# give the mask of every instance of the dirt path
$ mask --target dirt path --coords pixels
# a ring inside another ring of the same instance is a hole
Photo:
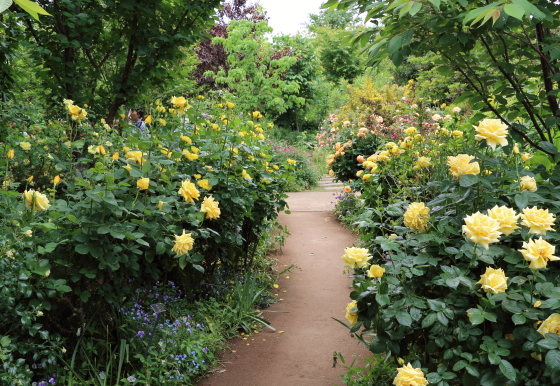
[[[352,354],[360,354],[365,358],[369,356],[367,350],[348,335],[348,330],[331,317],[344,320],[351,280],[344,275],[341,258],[344,248],[355,242],[355,237],[340,225],[332,214],[334,197],[332,192],[304,192],[289,194],[290,215],[281,214],[280,221],[289,227],[290,234],[279,260],[279,270],[294,264],[301,268],[281,276],[277,293],[282,301],[272,306],[264,316],[270,321],[276,332],[267,329],[244,340],[237,339],[222,359],[226,364],[213,375],[199,383],[199,386],[321,386],[343,385],[340,376],[346,371],[340,366],[333,368],[333,352],[341,351],[346,359],[351,359]]]

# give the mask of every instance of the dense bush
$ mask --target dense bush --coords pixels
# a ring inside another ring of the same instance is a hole
[[[10,382],[31,378],[29,367],[33,362],[45,365],[56,361],[54,346],[60,346],[61,339],[86,333],[105,336],[104,329],[114,335],[117,324],[113,315],[114,306],[118,308],[140,288],[148,283],[173,279],[191,298],[203,280],[208,280],[218,265],[234,272],[250,266],[263,234],[275,224],[275,218],[285,205],[282,187],[292,166],[288,161],[271,166],[272,156],[257,114],[252,122],[235,112],[233,102],[207,103],[201,98],[191,105],[183,98],[173,98],[169,105],[158,102],[150,108],[152,115],[146,118],[147,129],[141,132],[123,123],[117,131],[102,122],[93,127],[86,122],[87,111],[65,101],[68,118],[45,127],[34,126],[23,132],[12,131],[1,147],[0,170],[4,177],[0,198],[1,221],[0,252],[8,258],[1,259],[1,315],[5,323],[0,331],[4,372],[1,376]],[[118,343],[117,335],[110,338]]]

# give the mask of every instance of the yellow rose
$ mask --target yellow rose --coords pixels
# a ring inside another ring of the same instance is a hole
[[[149,188],[149,184],[150,180],[149,178],[142,178],[137,181],[137,187],[142,190],[146,190]]]
[[[191,143],[192,145],[192,139],[190,137],[186,136],[180,136],[181,140],[185,142],[190,145]]]
[[[517,145],[514,145],[513,150],[512,149],[513,154],[519,154],[519,149]]]
[[[14,149],[10,149],[7,153],[7,158],[11,160],[14,159],[15,154]]]
[[[498,221],[500,225],[499,230],[501,232],[505,235],[509,235],[519,228],[517,224],[520,215],[515,213],[515,210],[504,206],[498,207],[497,205],[488,211],[488,215],[489,217]]]
[[[521,157],[524,162],[528,162],[531,158],[531,155],[527,153],[525,153],[521,155]]]
[[[500,222],[497,220],[479,212],[465,217],[465,225],[462,226],[462,231],[468,239],[477,244],[479,244],[483,247],[488,250],[489,244],[499,242],[499,238],[502,233],[500,230]]]
[[[346,310],[346,314],[345,316],[351,326],[353,326],[357,323],[358,319],[358,314],[357,310],[353,312],[351,312],[351,310],[357,307],[357,303],[355,300],[353,301],[347,305]]]
[[[368,182],[369,180],[372,176],[372,174],[363,174],[362,177],[361,177],[364,182]]]
[[[291,159],[287,159],[287,162],[290,164],[296,165],[294,164],[296,164],[296,160]]]
[[[164,208],[164,204],[166,204],[166,202],[160,201],[159,200],[157,207],[158,205],[158,209],[163,210]]]
[[[416,170],[417,169],[425,168],[431,166],[431,158],[422,156],[423,157],[419,157],[417,161],[415,166],[412,168]]]
[[[180,109],[184,109],[186,106],[188,102],[185,97],[174,97],[174,95],[171,99],[171,104]]]
[[[480,122],[478,126],[473,126],[478,134],[474,138],[479,141],[485,139],[488,146],[490,146],[494,150],[497,145],[506,146],[509,144],[506,138],[508,134],[508,130],[507,126],[499,119],[485,119]]]
[[[53,184],[55,184],[55,185],[60,183],[60,176],[56,175],[58,176],[55,176],[53,180]]]
[[[37,191],[32,190],[25,190],[23,193],[23,199],[24,197],[26,207],[30,209],[34,207],[35,210],[47,210],[50,206],[50,204],[47,196]]]
[[[333,169],[329,170],[328,174],[330,177],[334,177],[335,174],[333,170],[331,170]],[[274,166],[276,166],[275,164]]]
[[[520,180],[520,187],[522,191],[529,190],[527,191],[533,192],[537,191],[537,186],[536,181],[533,177],[527,176],[522,176]]]
[[[538,209],[536,206],[531,208],[524,208],[520,217],[522,218],[521,224],[530,228],[529,233],[541,235],[545,235],[547,231],[555,231],[552,227],[554,223],[555,219],[555,214],[549,213],[548,209]]]
[[[404,129],[406,130],[404,131],[406,135],[412,135],[417,133],[417,129],[413,127],[409,127],[411,128]]]
[[[560,336],[560,314],[556,313],[553,313],[543,322],[537,330],[537,332],[538,332],[544,336],[545,336],[546,333],[552,333],[556,334]]]
[[[111,158],[115,161],[118,161],[119,159],[119,152],[115,152],[112,156]]]
[[[454,138],[459,138],[463,136],[463,132],[461,131],[455,130],[451,132],[451,136],[456,137]]]
[[[159,121],[160,125],[162,126],[166,126],[166,122],[165,120],[160,118]]]
[[[372,257],[369,253],[368,249],[365,248],[349,247],[345,249],[345,254],[341,257],[344,261],[344,265],[349,268],[362,268],[366,266],[368,260]]]
[[[20,142],[19,145],[22,149],[22,150],[27,151],[31,149],[31,144],[28,142]]]
[[[212,187],[209,183],[207,179],[201,179],[197,181],[198,186],[208,191],[212,189]]]
[[[147,124],[151,124],[152,122],[152,117],[153,116],[149,115],[145,118],[144,122]]]
[[[221,211],[218,206],[219,202],[215,201],[213,197],[209,196],[210,197],[205,197],[201,206],[200,212],[206,213],[206,218],[209,219],[216,219],[220,216],[221,212]]]
[[[430,209],[422,202],[414,202],[409,204],[404,215],[404,225],[408,227],[412,230],[418,230],[422,233],[426,232],[427,228],[427,224],[430,217],[429,214]]]
[[[140,165],[147,161],[146,160],[146,159],[142,157],[146,154],[141,151],[128,151],[125,155],[126,160],[129,161],[133,161],[138,165]]]
[[[184,157],[188,159],[189,161],[193,161],[199,158],[198,154],[192,153],[185,149],[183,149],[182,152]]]
[[[397,368],[397,375],[393,381],[393,385],[398,386],[425,386],[429,384],[427,380],[424,376],[424,374],[420,368],[413,368],[411,364],[409,363],[401,368]]]
[[[177,253],[177,255],[181,255],[186,253],[192,249],[193,248],[194,240],[191,236],[191,233],[186,234],[184,229],[183,228],[183,233],[180,235],[174,235],[175,237],[175,244],[173,248],[172,249],[173,252]]]
[[[105,155],[106,153],[106,152],[105,148],[101,145],[98,146],[98,151],[101,155]]]
[[[547,267],[548,261],[556,261],[560,260],[560,258],[553,255],[555,251],[555,246],[551,245],[547,241],[543,240],[542,236],[537,240],[529,240],[529,242],[523,242],[523,249],[519,250],[525,259],[525,260],[530,262],[529,268],[534,269],[542,269]]]
[[[242,175],[240,175],[244,178],[250,179],[251,181],[252,177],[246,172],[245,168],[242,172]]]
[[[235,104],[230,102],[226,102],[226,104],[227,108],[232,109],[235,105]]]
[[[128,165],[123,166],[124,170],[125,169],[130,173],[132,169],[132,168],[131,166],[127,164]]]
[[[367,276],[371,278],[378,278],[382,277],[385,271],[386,270],[378,265],[371,265],[367,272]]]
[[[486,292],[490,292],[496,294],[505,292],[508,287],[507,284],[507,277],[502,269],[496,269],[489,267],[487,267],[485,272],[477,283],[482,285],[482,289]]]
[[[178,192],[185,200],[188,203],[193,203],[194,201],[195,200],[199,198],[200,194],[198,190],[197,191],[196,186],[187,179],[187,180],[183,181],[181,187]]]
[[[533,305],[534,308],[539,308],[542,304],[543,303],[539,300],[540,301],[536,301]]]
[[[447,163],[449,167],[449,170],[453,177],[460,179],[462,175],[471,174],[476,175],[480,173],[480,168],[478,162],[471,162],[475,157],[465,154],[460,154],[454,157],[452,156],[447,156]]]
[[[253,118],[257,119],[262,118],[262,114],[258,111],[254,111],[252,114]]]

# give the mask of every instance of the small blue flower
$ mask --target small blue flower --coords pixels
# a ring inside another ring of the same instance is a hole
[[[132,382],[136,381],[136,378],[132,376],[129,376],[127,379],[127,381]]]

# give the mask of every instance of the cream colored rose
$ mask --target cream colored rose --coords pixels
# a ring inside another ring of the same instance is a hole
[[[186,253],[192,249],[193,248],[194,240],[191,236],[191,233],[186,234],[184,229],[183,228],[183,233],[180,235],[175,235],[175,244],[173,248],[172,249],[173,252],[177,253],[177,255],[181,255]]]
[[[142,156],[146,154],[141,151],[128,151],[125,155],[126,160],[129,161],[133,161],[138,165],[144,164],[143,163],[147,160]]]
[[[31,149],[31,144],[28,142],[20,142],[19,144],[22,149],[22,150],[27,151]]]
[[[497,220],[500,224],[499,231],[505,235],[509,235],[519,228],[517,224],[520,215],[516,214],[515,210],[504,206],[498,207],[497,205],[488,211],[488,216],[493,219]]]
[[[523,191],[527,190],[531,192],[535,192],[537,190],[537,186],[536,181],[533,177],[527,176],[523,176],[520,180],[520,187],[522,191]]]
[[[348,304],[346,308],[346,312],[345,316],[348,321],[350,324],[352,326],[356,324],[358,320],[358,313],[357,311],[351,312],[353,308],[357,307],[357,303],[355,300]]]
[[[423,233],[426,232],[427,228],[428,221],[430,217],[429,214],[430,208],[426,207],[424,203],[414,202],[408,206],[406,211],[404,215],[404,225],[408,227],[412,230],[418,230]]]
[[[25,202],[26,207],[30,209],[34,207],[35,210],[47,210],[50,206],[49,200],[47,196],[35,190],[31,189],[32,190],[27,190],[23,192],[23,195]]]
[[[531,158],[531,155],[527,153],[523,153],[521,156],[521,157],[524,162],[528,162]]]
[[[367,272],[367,276],[371,278],[378,278],[382,277],[385,271],[385,268],[383,268],[378,265],[371,265]]]
[[[454,177],[460,179],[462,175],[471,174],[476,175],[480,173],[480,167],[478,162],[470,162],[476,158],[466,154],[460,154],[454,157],[450,155],[447,159],[447,163],[449,167],[450,174]]]
[[[420,368],[413,368],[411,364],[409,363],[401,368],[397,368],[397,375],[393,381],[393,385],[398,386],[425,386],[429,384],[422,371]]]
[[[529,268],[534,269],[542,269],[547,267],[548,261],[556,261],[560,260],[560,258],[554,255],[555,250],[555,246],[551,245],[541,237],[537,240],[529,240],[529,242],[523,242],[523,249],[519,250],[525,259],[525,260],[530,262]]]
[[[529,227],[529,233],[541,235],[545,235],[547,231],[555,231],[552,227],[554,223],[555,219],[555,214],[549,213],[548,209],[538,209],[536,206],[531,208],[524,208],[520,217],[522,218],[521,225]]]
[[[502,269],[496,269],[489,267],[487,267],[485,272],[477,283],[482,285],[482,289],[486,292],[490,292],[494,294],[501,293],[505,292],[508,287],[507,284],[507,277]]]
[[[431,158],[430,157],[426,157],[422,156],[418,158],[418,159],[415,166],[413,168],[414,170],[428,167],[432,165],[430,161],[431,161]]]
[[[369,250],[365,248],[351,247],[347,247],[349,248],[345,248],[345,254],[341,257],[344,261],[344,265],[349,268],[362,268],[366,266],[368,260],[372,257],[369,253]]]
[[[544,336],[545,336],[546,333],[552,333],[556,334],[560,336],[560,314],[556,313],[553,313],[543,322],[537,330],[537,332],[538,332]]]
[[[499,238],[503,232],[500,232],[500,225],[499,221],[492,218],[477,211],[476,213],[465,217],[464,222],[466,223],[462,227],[462,231],[468,239],[477,244],[479,244],[483,247],[488,250],[490,243],[495,243],[499,242]]]
[[[478,134],[474,138],[479,141],[485,139],[488,146],[490,146],[494,150],[497,145],[506,146],[509,144],[506,138],[508,134],[508,130],[507,126],[499,119],[485,119],[480,122],[478,126],[473,126]]]
[[[219,202],[215,201],[213,197],[209,196],[210,197],[205,197],[201,205],[201,206],[200,212],[206,213],[206,218],[209,219],[216,219],[220,217],[221,211],[218,206],[219,206]]]

